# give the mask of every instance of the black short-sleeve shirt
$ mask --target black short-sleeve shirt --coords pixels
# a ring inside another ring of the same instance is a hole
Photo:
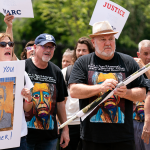
[[[115,95],[109,98],[109,99],[99,106],[83,121],[81,121],[81,138],[88,141],[92,141],[98,143],[107,143],[125,141],[134,139],[133,130],[133,102],[129,100],[121,98]],[[95,52],[78,58],[74,65],[69,81],[69,84],[74,83],[81,83],[89,85],[99,84],[103,83],[107,79],[111,78],[117,80],[118,82],[122,81],[130,75],[137,71],[140,68],[133,58],[125,54],[117,52],[114,53],[114,57],[110,60],[103,60],[96,56]],[[126,86],[129,89],[136,87],[147,87],[144,77],[142,75]],[[86,106],[98,97],[100,93],[99,94],[89,98],[85,99],[79,99],[80,110]]]
[[[41,142],[47,140],[52,140],[57,138],[57,124],[56,120],[57,108],[57,102],[62,102],[68,95],[64,79],[61,71],[59,67],[56,66],[56,65],[49,61],[48,64],[47,68],[43,69],[41,69],[37,67],[33,64],[32,59],[27,59],[25,63],[25,70],[30,78],[34,85],[34,86],[31,90],[32,95],[33,99],[33,106],[32,110],[27,113],[26,114],[27,123],[28,127],[28,131],[27,140],[29,143],[34,141],[39,142],[37,141]]]

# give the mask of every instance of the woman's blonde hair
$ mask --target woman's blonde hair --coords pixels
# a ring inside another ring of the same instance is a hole
[[[7,37],[9,38],[12,43],[13,41],[13,40],[10,34],[4,33],[0,33],[0,42],[2,38]],[[13,58],[14,50],[14,46],[13,49],[12,56]]]

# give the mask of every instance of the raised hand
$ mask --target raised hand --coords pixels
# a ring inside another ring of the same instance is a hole
[[[9,13],[7,13],[4,19],[4,21],[6,24],[8,28],[12,27],[12,21],[14,18],[14,16],[13,15],[9,15]]]

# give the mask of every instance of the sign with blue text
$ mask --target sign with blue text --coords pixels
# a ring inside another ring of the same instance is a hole
[[[8,12],[10,15],[14,15],[14,17],[15,17],[22,18],[20,17],[27,18],[34,18],[33,10],[32,5],[32,4],[31,0],[0,0],[0,12],[5,16]]]
[[[21,129],[22,123],[23,103],[23,98],[21,94],[21,91],[24,87],[24,79],[25,61],[23,60],[21,61],[6,61],[0,62],[0,149],[3,149],[15,147],[19,147],[20,145]]]
[[[118,32],[115,36],[116,39],[118,39],[126,22],[126,20],[127,20],[130,13],[130,12],[121,6],[111,1],[107,0],[98,0],[97,2],[94,10],[89,24],[90,24],[92,27],[94,23],[102,21],[108,21],[112,27],[112,28],[114,31],[118,31]]]

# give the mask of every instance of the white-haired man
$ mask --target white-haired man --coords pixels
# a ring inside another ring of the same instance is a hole
[[[92,39],[92,42],[95,48],[95,52],[81,57],[75,62],[69,81],[70,89],[70,93],[73,98],[79,98],[80,109],[84,108],[87,105],[101,95],[107,91],[114,89],[118,82],[122,81],[125,78],[139,69],[139,67],[132,57],[115,51],[115,38],[114,36],[117,32],[114,31],[108,21],[101,21],[103,22],[98,22],[93,25],[93,34],[89,35]],[[99,106],[83,121],[81,121],[81,136],[83,144],[83,150],[91,150],[96,149],[109,150],[107,149],[116,150],[134,150],[134,141],[133,124],[132,115],[133,101],[139,101],[145,98],[146,92],[146,84],[145,80],[143,76],[141,76],[127,86],[122,86],[115,91],[113,96],[105,102]]]
[[[25,69],[34,85],[32,91],[33,103],[33,107],[28,113],[28,119],[27,126],[28,124],[27,146],[28,150],[32,150],[36,149],[41,150],[55,150],[57,142],[57,130],[56,113],[61,123],[66,122],[66,116],[65,105],[64,100],[67,94],[66,86],[60,68],[58,67],[50,61],[54,54],[56,43],[55,39],[51,34],[44,33],[36,37],[35,42],[34,48],[35,50],[35,54],[33,58],[26,59],[26,64]],[[64,149],[68,145],[69,139],[69,132],[68,126],[63,129],[60,140],[60,144]]]
[[[149,129],[150,123],[150,118],[149,114],[150,114],[149,108],[150,104],[149,105],[150,97],[150,92],[148,92],[147,95],[146,99],[140,102],[136,102],[134,110],[133,117],[134,132],[135,146],[136,150],[149,150],[150,148],[149,140],[149,136],[150,134],[147,132],[150,132],[150,127]],[[150,40],[142,40],[138,45],[138,50],[137,54],[138,58],[134,58],[141,68],[145,65],[149,63],[150,61]],[[144,76],[146,79],[148,84],[150,85],[150,70],[144,74]],[[144,126],[144,130],[143,130],[143,126]],[[143,132],[143,136],[142,134],[142,130]],[[142,138],[141,139],[141,134],[142,136]],[[150,90],[150,88],[147,89]],[[142,140],[143,138],[144,140],[144,141]],[[145,124],[144,122],[145,119]],[[145,140],[145,144],[144,142]]]

